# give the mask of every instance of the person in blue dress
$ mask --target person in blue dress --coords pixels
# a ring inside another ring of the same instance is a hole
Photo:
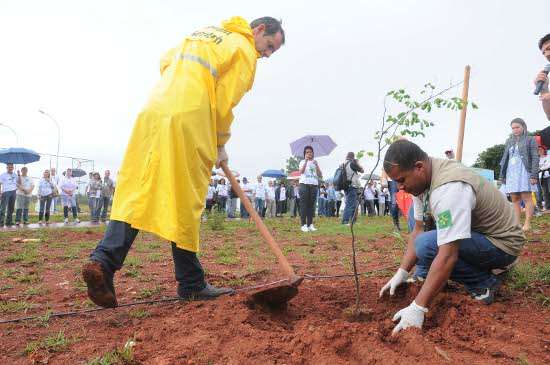
[[[526,217],[523,227],[524,232],[530,230],[530,223],[534,208],[532,193],[536,189],[538,178],[538,171],[539,159],[536,140],[533,136],[529,136],[526,123],[520,118],[516,118],[511,121],[512,134],[506,142],[501,164],[500,180],[506,187],[506,193],[510,195],[519,222],[521,215],[521,201],[524,200]]]

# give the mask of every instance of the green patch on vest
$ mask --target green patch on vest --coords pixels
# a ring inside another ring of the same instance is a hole
[[[437,222],[437,228],[440,229],[444,229],[448,228],[452,226],[452,216],[450,210],[446,210],[438,215]]]

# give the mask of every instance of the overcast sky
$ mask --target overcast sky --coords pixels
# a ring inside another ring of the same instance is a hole
[[[53,122],[37,112],[40,107],[58,120],[61,127],[61,154],[95,160],[96,169],[118,170],[135,118],[159,77],[159,59],[164,52],[178,44],[184,36],[203,26],[219,24],[222,20],[237,14],[249,20],[267,15],[283,19],[287,43],[269,59],[259,59],[254,86],[234,111],[233,136],[227,146],[232,168],[250,177],[266,169],[283,168],[290,153],[289,142],[306,134],[329,134],[339,145],[330,156],[320,158],[319,162],[326,176],[331,174],[348,151],[373,150],[373,135],[382,114],[382,100],[388,89],[403,88],[415,93],[428,80],[441,87],[462,80],[464,65],[471,64],[470,98],[481,108],[468,112],[463,161],[471,165],[480,151],[504,140],[509,132],[509,121],[516,117],[523,117],[531,131],[549,125],[537,98],[532,94],[534,76],[546,64],[537,46],[538,39],[550,31],[550,0],[511,1],[436,0],[422,1],[367,0],[363,1],[203,1],[48,1],[0,0],[0,122],[11,126],[19,135],[19,145],[41,152],[56,154],[57,130]],[[441,156],[448,147],[456,148],[459,112],[445,112],[431,115],[436,125],[425,138],[415,139],[430,155]],[[0,147],[15,145],[15,138],[8,128],[0,127]],[[38,175],[39,163],[30,166],[31,175]],[[445,96],[461,96],[461,87]],[[60,167],[69,167],[70,160],[61,160]],[[369,167],[371,162],[366,157],[362,162]]]

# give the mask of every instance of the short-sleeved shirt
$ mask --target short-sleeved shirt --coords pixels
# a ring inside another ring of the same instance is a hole
[[[279,201],[285,201],[286,199],[286,188],[284,187],[282,187],[280,188]]]
[[[476,203],[476,196],[471,186],[463,182],[450,182],[435,189],[431,192],[427,206],[427,210],[433,217],[436,223],[437,229],[437,246],[463,239],[471,238],[471,221],[472,211],[475,207]],[[414,209],[414,216],[415,220],[422,221],[426,193],[413,197]]]
[[[0,175],[0,182],[2,185],[2,191],[5,192],[13,191],[17,189],[17,175],[18,174],[5,172]]]
[[[208,187],[207,196],[207,200],[210,200],[214,198],[214,195],[216,191],[216,188],[214,186],[210,185]]]
[[[380,190],[378,192],[378,199],[379,203],[385,204],[386,197],[384,192]]]
[[[368,200],[373,200],[375,199],[374,192],[373,188],[366,187],[364,194],[365,199]]]
[[[28,197],[32,196],[32,191],[34,188],[34,184],[32,178],[28,176],[21,176],[19,177],[20,181],[20,185],[17,190],[16,195],[28,196]],[[24,191],[29,191],[28,193]]]
[[[53,193],[53,189],[54,185],[49,179],[42,178],[39,182],[38,189],[38,195],[41,196],[47,196]]]
[[[60,189],[60,195],[67,195],[67,193],[65,193],[65,190],[70,192],[75,193],[77,189],[77,185],[75,180],[71,177],[66,177],[61,180],[59,187]]]
[[[241,188],[244,192],[246,196],[250,197],[253,196],[254,192],[254,187],[249,183],[241,183]]]
[[[101,193],[103,186],[102,182],[97,180],[93,180],[89,182],[88,189],[88,196],[91,198],[99,198],[101,197]]]
[[[317,170],[315,165],[313,161],[309,160],[302,160],[299,165],[300,172],[302,168],[307,161],[307,164],[303,174],[301,174],[299,179],[299,183],[303,184],[314,185],[318,185],[318,181]]]
[[[267,198],[271,200],[275,200],[275,187],[273,186],[268,186],[267,189],[267,194],[268,194]]]
[[[218,184],[216,188],[217,193],[218,191],[218,196],[227,197],[228,195],[228,186],[223,184]]]
[[[266,196],[266,190],[267,188],[265,184],[261,182],[258,182],[254,187],[254,194],[256,198],[265,200]]]
[[[114,181],[110,178],[108,177],[104,177],[102,189],[101,196],[106,197],[112,197],[114,190]]]

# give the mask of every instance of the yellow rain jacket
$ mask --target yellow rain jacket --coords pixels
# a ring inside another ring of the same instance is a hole
[[[171,50],[161,61],[161,80],[154,89],[147,104],[138,116],[118,175],[112,210],[111,219],[126,222],[134,228],[154,233],[165,239],[176,243],[178,247],[195,252],[199,249],[200,216],[204,206],[212,167],[217,157],[217,146],[224,146],[230,136],[230,128],[233,118],[232,109],[252,86],[258,57],[252,31],[248,23],[242,17],[234,17],[222,23],[221,27],[207,27],[190,35],[176,48]]]

